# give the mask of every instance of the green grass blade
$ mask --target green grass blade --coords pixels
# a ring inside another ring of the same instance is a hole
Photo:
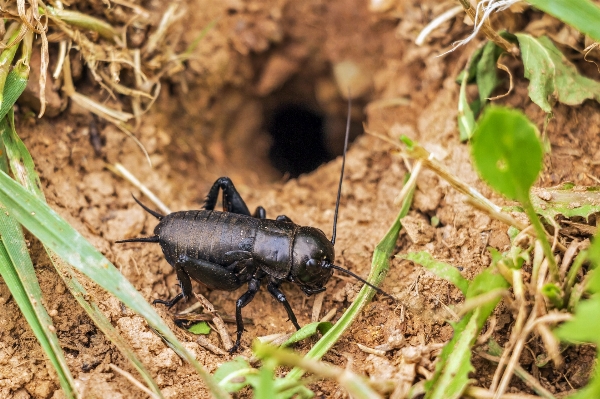
[[[192,364],[213,394],[216,398],[225,398],[229,395],[218,386],[211,376],[202,368],[189,351],[187,351],[154,310],[135,289],[102,254],[97,251],[91,244],[45,203],[10,178],[5,172],[0,172],[0,203],[4,203],[14,217],[61,258],[121,300],[124,304],[145,318],[149,325],[161,334],[185,360]]]
[[[85,299],[90,297],[84,287],[74,275],[70,266],[61,261],[59,257],[50,249],[44,245],[49,257],[58,273],[61,277],[74,297],[94,322],[108,338],[135,367],[153,392],[159,397],[163,397],[158,386],[133,350],[121,336],[102,312],[94,301]],[[14,116],[12,109],[7,117],[10,126],[3,125],[0,131],[0,136],[4,145],[11,169],[21,184],[40,199],[45,200],[33,160],[27,149],[16,133],[14,122]]]
[[[435,260],[429,253],[425,251],[419,252],[412,252],[402,255],[396,256],[399,258],[409,260],[420,265],[437,276],[448,281],[460,289],[465,296],[469,286],[469,280],[465,279],[455,267],[449,264]]]
[[[465,141],[471,138],[475,127],[475,118],[472,110],[468,102],[466,94],[467,79],[463,78],[461,84],[459,93],[458,110],[457,114],[458,124],[460,135],[460,141]]]
[[[333,323],[329,322],[313,322],[303,327],[299,330],[293,333],[281,346],[283,348],[290,346],[295,343],[303,340],[314,335],[318,332],[324,334],[332,328]]]
[[[12,62],[19,46],[18,43],[14,43],[13,42],[18,36],[20,32],[20,25],[16,27],[16,28],[10,36],[8,40],[8,43],[13,43],[12,46],[4,49],[0,54],[0,109],[3,108],[4,102],[4,97],[5,87],[10,86],[7,80],[10,70]],[[0,119],[3,118],[4,115],[0,115]],[[11,108],[14,102],[10,104]]]
[[[425,399],[458,399],[462,394],[469,384],[469,373],[475,369],[471,363],[472,348],[484,324],[501,298],[496,298],[483,304],[467,314],[457,323],[452,324],[454,331],[453,337],[444,347],[439,357],[433,377],[425,384],[426,392]],[[488,268],[476,276],[469,285],[466,295],[467,299],[501,288],[505,288],[509,285],[501,275],[492,273]]]
[[[0,245],[0,273],[12,294],[27,321],[58,374],[60,384],[67,397],[75,397],[74,381],[61,348],[51,319],[43,305],[41,290],[29,254],[22,229],[10,214],[4,204],[0,203],[0,234],[2,241]],[[7,125],[4,119],[1,124]]]
[[[589,0],[527,0],[527,2],[535,7],[573,27],[583,33],[588,35],[593,39],[600,42],[600,14],[600,8]]]
[[[15,266],[4,244],[0,242],[0,274],[32,330],[57,373],[60,385],[66,398],[75,398],[76,396],[74,380],[69,370],[50,318],[42,305],[41,298],[30,291],[31,287],[37,285],[37,289],[32,291],[40,291],[33,267],[28,267],[21,264]],[[0,233],[5,239],[5,227],[11,224],[10,217],[2,217]],[[27,281],[21,280],[23,275]],[[14,226],[19,227],[13,220]]]
[[[333,326],[314,346],[306,355],[307,358],[314,359],[319,359],[338,341],[341,336],[350,326],[354,320],[375,294],[375,290],[365,284],[354,301],[342,316]],[[391,254],[396,244],[401,226],[401,219],[407,214],[411,204],[414,191],[413,186],[403,203],[402,207],[395,221],[384,237],[377,246],[373,254],[371,272],[367,280],[373,285],[378,286],[384,278],[389,268]],[[285,378],[286,381],[297,380],[305,373],[302,369],[295,367]]]
[[[62,10],[46,5],[49,16],[54,17],[70,25],[97,32],[101,36],[113,43],[118,34],[110,24],[104,21],[89,15],[75,11],[63,9]],[[45,9],[39,6],[39,11],[42,15],[46,13]]]

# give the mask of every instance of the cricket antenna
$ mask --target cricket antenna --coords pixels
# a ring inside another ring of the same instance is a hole
[[[377,291],[377,292],[386,296],[397,302],[396,298],[370,283],[364,279],[346,269],[343,268],[332,264],[328,264],[327,266],[339,271],[340,271],[351,276],[372,288],[373,289]]]
[[[132,195],[133,198],[137,203],[139,205],[147,212],[159,220],[160,220],[165,216],[151,209],[146,206],[134,196]]]
[[[114,241],[117,243],[137,242],[147,242],[156,243],[160,242],[160,238],[157,236],[154,236],[150,237],[144,237],[128,239]]]
[[[332,245],[335,245],[336,237],[337,220],[341,195],[341,191],[344,173],[345,164],[349,135],[350,128],[351,108],[351,99],[349,94],[348,103],[347,120],[345,138],[344,144],[342,165],[339,183],[334,215],[332,239],[331,240]]]

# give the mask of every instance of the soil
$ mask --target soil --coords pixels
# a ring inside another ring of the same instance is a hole
[[[456,118],[459,86],[454,81],[481,39],[443,57],[435,56],[470,30],[460,17],[439,27],[421,48],[413,41],[424,26],[449,6],[432,1],[403,2],[384,12],[369,11],[366,1],[350,0],[327,2],[274,0],[199,2],[181,2],[189,11],[185,17],[182,50],[216,17],[219,23],[200,42],[186,70],[166,81],[158,100],[135,133],[151,157],[152,167],[134,142],[111,124],[98,125],[105,143],[98,155],[90,143],[91,116],[72,104],[55,118],[34,119],[23,104],[17,112],[17,130],[36,162],[48,203],[121,270],[147,300],[172,298],[178,291],[176,277],[157,244],[115,244],[115,240],[150,235],[157,221],[137,207],[131,196],[142,194],[106,167],[119,161],[173,210],[198,209],[211,184],[220,176],[230,176],[251,210],[262,204],[271,218],[285,213],[297,224],[317,227],[330,234],[341,162],[340,157],[294,180],[280,173],[269,161],[270,138],[264,129],[279,104],[295,103],[324,114],[330,153],[339,154],[347,103],[340,93],[332,70],[346,60],[358,67],[361,90],[352,108],[352,122],[395,139],[403,133],[432,151],[450,171],[497,203],[505,203],[480,181],[471,165],[468,145],[459,142]],[[394,259],[382,289],[402,299],[399,307],[378,295],[324,360],[379,380],[396,376],[407,350],[420,351],[408,383],[413,384],[432,371],[436,345],[452,338],[452,309],[464,300],[459,290],[411,262]],[[362,276],[368,276],[372,252],[400,210],[394,203],[408,169],[389,144],[369,135],[359,135],[348,151],[336,246],[337,263]],[[465,277],[470,279],[490,264],[488,245],[502,251],[509,247],[508,227],[469,207],[462,196],[428,170],[420,175],[414,202],[396,247],[396,254],[425,249],[438,259],[459,267]],[[136,373],[75,302],[49,262],[39,241],[27,236],[45,300],[71,369],[84,398],[142,398],[147,396],[110,368],[109,363]],[[523,109],[544,133],[552,147],[537,185],[546,187],[569,181],[579,185],[595,185],[600,174],[600,105],[590,101],[574,108],[558,104],[546,127],[544,112],[530,101],[520,61],[507,60],[516,85],[510,95],[495,102]],[[6,287],[0,281],[0,398],[63,398],[55,374]],[[198,377],[147,326],[145,322],[103,291],[87,283],[104,312],[135,349],[167,397],[209,397]],[[536,374],[544,387],[557,394],[585,385],[594,356],[594,348],[582,347],[569,350],[565,370],[536,367],[532,359],[545,351],[535,338],[524,353],[521,365]],[[243,311],[254,323],[246,326],[241,354],[249,357],[252,338],[294,330],[283,309],[263,288]],[[360,284],[337,273],[329,282],[320,316],[336,308],[335,320],[344,312]],[[158,312],[210,373],[232,356],[214,354],[198,345],[192,335],[176,327],[169,312],[157,305]],[[235,301],[246,289],[233,292],[212,291],[194,282],[194,289],[206,296],[223,315],[234,316]],[[282,286],[301,326],[310,322],[313,302],[291,283]],[[500,306],[495,313],[498,321],[492,335],[501,345],[507,341],[512,312]],[[495,365],[475,357],[475,379],[480,386],[488,387]],[[323,381],[310,385],[318,397],[348,397],[335,383]],[[398,338],[399,333],[404,339],[384,357],[364,353],[356,344],[374,347]],[[541,15],[531,10],[512,20],[514,32]],[[514,378],[510,390],[532,394],[531,390]],[[598,79],[597,70],[578,60],[585,73]],[[314,341],[308,341],[295,349],[305,352]],[[91,84],[89,76],[78,83],[83,89]],[[220,346],[216,332],[207,339]],[[435,228],[430,223],[434,215],[441,222]],[[497,94],[509,89],[506,81]],[[176,310],[185,309],[189,304],[178,304]],[[236,326],[228,324],[231,335]]]

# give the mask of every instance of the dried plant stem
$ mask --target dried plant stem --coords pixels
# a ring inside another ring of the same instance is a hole
[[[519,48],[505,39],[500,36],[491,26],[489,20],[485,20],[482,24],[481,29],[488,39],[492,41],[501,48],[507,52],[515,56],[519,56],[520,52]],[[467,14],[476,25],[477,23],[476,16],[476,12],[473,8],[468,0],[459,0],[462,6]]]
[[[116,163],[115,165],[106,164],[105,166],[114,173],[122,177],[128,181],[137,188],[160,209],[163,214],[168,214],[172,212],[148,187],[143,184],[130,172],[120,163]]]
[[[453,18],[460,13],[463,9],[463,7],[459,5],[452,8],[446,11],[431,21],[428,25],[423,28],[415,40],[415,44],[420,46],[424,44],[426,38],[436,29],[444,23],[449,20]]]
[[[430,154],[426,149],[416,143],[410,151],[405,151],[401,145],[388,137],[365,128],[365,132],[386,142],[392,145],[399,150],[401,156],[423,161],[423,165],[437,174],[451,185],[454,189],[467,196],[466,202],[475,208],[487,214],[493,218],[516,228],[521,231],[525,230],[529,226],[517,220],[507,213],[503,212],[501,208],[486,198],[478,191],[474,188],[463,182],[453,174]],[[565,246],[557,242],[556,246],[562,253],[566,250]],[[533,230],[532,235],[537,234],[537,230]]]
[[[555,399],[552,393],[543,387],[539,381],[519,365],[517,364],[515,367],[515,374],[540,396],[547,399]],[[496,363],[500,362],[500,358],[495,356],[490,355],[484,352],[477,352],[477,355],[481,357]],[[492,393],[486,390],[486,391],[490,397],[494,394]]]
[[[199,335],[197,336],[196,337],[196,341],[199,345],[208,350],[218,355],[224,356],[228,356],[228,352],[211,343],[208,339],[208,338],[203,335]]]
[[[110,362],[109,366],[112,370],[123,376],[135,386],[141,390],[151,398],[154,399],[159,399],[159,396],[158,396],[139,381],[136,379],[128,372],[111,363]]]
[[[228,350],[232,348],[233,344],[226,327],[224,322],[216,311],[212,303],[201,294],[194,292],[194,295],[199,302],[203,305],[206,310],[214,316],[212,320],[218,333],[219,333],[222,342],[225,349]]]
[[[494,398],[493,394],[483,388],[472,386],[468,386],[464,393],[468,397],[479,399],[490,399]],[[514,394],[508,393],[510,394],[505,394],[501,395],[498,399],[539,399],[539,397],[537,396],[525,394]],[[551,398],[554,399],[554,397]]]
[[[318,322],[321,311],[324,298],[326,293],[322,292],[315,295],[315,299],[314,299],[312,311],[311,322]]]

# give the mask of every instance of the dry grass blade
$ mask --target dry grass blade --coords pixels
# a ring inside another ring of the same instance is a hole
[[[156,395],[142,384],[136,379],[128,372],[111,363],[108,365],[111,369],[124,377],[140,390],[147,394],[150,398],[155,399],[160,399],[160,397]]]
[[[114,173],[122,177],[128,181],[137,188],[158,207],[163,214],[169,214],[172,212],[148,187],[143,184],[128,170],[120,163],[116,163],[114,166],[109,164],[105,166]]]
[[[224,347],[227,351],[233,347],[233,342],[232,342],[224,322],[221,318],[219,314],[215,310],[214,306],[201,294],[194,292],[194,295],[199,302],[203,304],[204,308],[214,316],[212,320],[221,338]]]

